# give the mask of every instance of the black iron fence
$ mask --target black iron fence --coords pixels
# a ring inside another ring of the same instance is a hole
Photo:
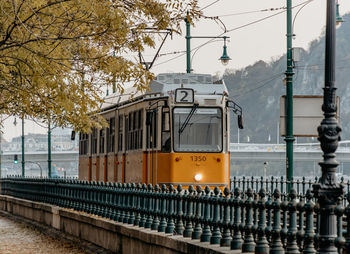
[[[291,184],[291,187],[297,192],[298,198],[303,197],[304,199],[308,189],[312,189],[312,185],[319,181],[319,177],[301,177],[293,179],[289,182],[284,176],[276,177],[272,176],[268,178],[264,177],[248,176],[242,176],[236,177],[236,176],[231,178],[230,182],[230,186],[231,190],[237,187],[241,189],[243,193],[250,187],[254,192],[258,192],[260,189],[264,188],[269,195],[274,192],[275,189],[279,189],[282,196],[288,195],[287,190],[287,185]],[[344,176],[339,177],[339,182],[343,185],[345,194],[350,192],[350,179],[345,179]],[[348,203],[346,197],[346,196],[342,196],[345,207]]]
[[[47,203],[108,218],[112,220],[166,233],[182,235],[189,238],[229,247],[233,250],[240,250],[244,252],[267,253],[315,253],[319,243],[320,209],[313,201],[313,195],[310,187],[312,183],[302,181],[299,191],[305,195],[299,195],[296,189],[292,189],[288,195],[282,193],[286,183],[275,179],[270,179],[271,185],[250,179],[248,183],[244,180],[233,179],[231,192],[227,187],[223,192],[218,188],[211,190],[208,186],[203,189],[199,186],[185,189],[180,185],[175,189],[172,185],[166,186],[126,183],[110,183],[82,181],[74,179],[43,179],[12,177],[0,180],[2,194],[35,201]],[[334,211],[337,218],[337,236],[334,242],[340,253],[350,253],[350,204],[346,208],[340,200]]]

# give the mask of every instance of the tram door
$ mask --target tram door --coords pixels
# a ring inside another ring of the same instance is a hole
[[[158,111],[159,110],[155,109],[154,110],[148,111],[146,115],[146,130],[147,136],[146,134],[147,161],[147,182],[150,183],[155,184],[157,181],[157,173],[158,167],[157,163],[158,163],[157,157],[158,153],[157,149],[158,135]]]
[[[126,134],[125,139],[125,143],[126,147],[125,150],[125,182],[132,182],[136,183],[143,182],[143,163],[142,140],[143,118],[143,110],[135,107],[132,111],[128,112],[125,118],[125,132]]]
[[[125,173],[125,169],[124,165],[125,165],[124,145],[124,117],[121,113],[118,117],[118,134],[117,132],[118,137],[116,165],[116,181],[119,182],[125,182],[124,177]]]

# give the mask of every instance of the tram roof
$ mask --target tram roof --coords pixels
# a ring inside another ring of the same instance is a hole
[[[226,86],[223,80],[213,82],[213,77],[209,74],[178,73],[164,73],[158,75],[151,83],[147,91],[138,91],[135,87],[131,87],[124,90],[124,93],[114,93],[110,95],[105,97],[104,103],[102,103],[101,108],[102,111],[124,104],[131,101],[141,100],[145,98],[153,98],[168,96],[173,93],[174,93],[177,88],[190,88],[194,89],[196,94],[221,94],[228,93]]]

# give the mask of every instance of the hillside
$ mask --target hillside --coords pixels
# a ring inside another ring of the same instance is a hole
[[[285,94],[285,85],[283,84],[284,74],[286,67],[286,58],[285,55],[276,60],[268,63],[263,61],[259,61],[252,65],[240,70],[233,70],[227,69],[222,78],[224,79],[229,90],[230,97],[240,105],[243,109],[245,129],[240,131],[240,142],[269,143],[267,142],[276,143],[277,139],[277,128],[279,120],[279,105],[280,97]],[[296,64],[294,79],[294,95],[323,95],[324,76],[325,39],[323,35],[316,40],[310,43],[310,47],[302,53],[301,61]],[[336,77],[337,95],[340,96],[340,122],[343,128],[342,137],[343,140],[350,139],[350,79],[348,75],[350,68],[350,14],[346,14],[343,18],[349,22],[344,22],[341,27],[337,29],[337,34]],[[232,116],[231,131],[231,142],[237,142],[238,137],[237,130],[236,118]],[[306,141],[305,137],[304,139],[299,138],[298,142]],[[283,138],[279,138],[279,142],[284,143]]]

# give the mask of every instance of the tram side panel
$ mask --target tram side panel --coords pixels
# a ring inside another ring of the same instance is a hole
[[[87,156],[79,156],[79,179],[82,180],[89,180],[89,157]]]
[[[104,177],[105,167],[106,163],[105,165],[105,154],[104,156],[103,154],[99,156],[98,176],[98,181],[104,181]]]
[[[115,167],[116,165],[115,161],[116,157],[114,154],[108,154],[107,159],[107,177],[106,177],[108,182],[114,182],[115,180]]]
[[[125,158],[126,162],[125,167],[125,182],[136,183],[141,183],[143,180],[143,155],[142,151],[128,151],[126,154]]]

